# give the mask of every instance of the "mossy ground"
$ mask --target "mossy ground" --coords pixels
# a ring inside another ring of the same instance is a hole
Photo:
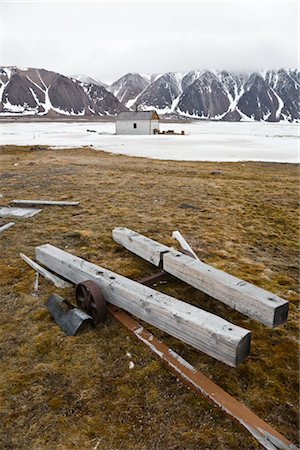
[[[155,268],[115,244],[111,238],[111,229],[117,226],[126,226],[169,245],[175,245],[170,236],[173,230],[179,229],[191,244],[202,260],[275,293],[290,301],[290,313],[287,324],[272,330],[251,320],[179,281],[173,280],[160,287],[162,291],[208,310],[252,331],[252,348],[250,357],[238,368],[230,368],[154,328],[148,327],[182,356],[296,444],[298,439],[298,318],[297,314],[298,264],[298,169],[295,165],[262,163],[205,163],[158,161],[107,154],[86,149],[55,150],[12,147],[0,147],[0,193],[2,206],[14,199],[32,198],[81,201],[77,208],[44,208],[43,212],[30,219],[16,219],[16,226],[0,235],[0,353],[0,449],[67,449],[131,450],[254,449],[259,447],[255,440],[218,409],[189,390],[155,359],[153,355],[124,328],[110,317],[103,327],[68,338],[53,322],[45,306],[47,296],[53,291],[73,300],[74,290],[61,291],[41,278],[39,297],[33,296],[34,272],[17,256],[22,252],[33,258],[35,245],[50,243],[88,260],[134,279],[155,272]],[[128,352],[135,366],[130,370]],[[212,175],[211,170],[222,170],[220,175]],[[10,220],[0,219],[0,225]]]

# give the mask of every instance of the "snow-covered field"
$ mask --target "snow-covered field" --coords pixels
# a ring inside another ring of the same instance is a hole
[[[161,159],[203,161],[243,161],[250,160],[254,161],[299,162],[299,124],[279,123],[248,122],[234,123],[202,121],[190,123],[165,123],[160,126],[161,130],[171,129],[178,131],[184,130],[188,134],[184,136],[158,135],[148,136],[114,136],[115,124],[111,122],[61,123],[52,122],[10,123],[0,123],[0,141],[1,145],[11,144],[16,145],[48,145],[52,147],[72,147],[91,146],[96,149],[122,154]],[[95,130],[91,132],[86,130]]]

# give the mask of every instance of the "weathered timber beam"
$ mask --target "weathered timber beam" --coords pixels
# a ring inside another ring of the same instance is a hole
[[[283,323],[287,320],[289,303],[287,301],[270,292],[255,286],[229,274],[204,263],[180,252],[174,250],[169,247],[163,246],[164,250],[161,254],[163,270],[229,306],[245,315],[262,323],[267,326],[274,327]],[[118,228],[116,241],[127,249],[149,261],[149,256],[152,252],[153,247],[159,249],[161,244],[157,242],[155,247],[151,239],[151,245],[147,239],[143,236],[130,230]],[[136,240],[143,241],[143,252],[137,252]],[[112,235],[115,241],[114,229]],[[127,235],[131,236],[130,241]]]
[[[16,222],[10,222],[0,227],[0,233],[1,233],[7,230],[16,224],[14,223]]]
[[[72,282],[77,284],[88,279],[98,283],[106,300],[110,303],[125,310],[203,352],[234,367],[243,361],[249,355],[251,333],[247,330],[234,325],[221,318],[201,309],[156,291],[129,279],[70,254],[53,246],[46,244],[36,248],[36,259],[51,270]]]
[[[54,206],[75,206],[79,205],[79,202],[58,201],[38,200],[14,200],[9,203],[16,205],[35,205]]]
[[[172,251],[165,254],[163,260],[163,267],[165,271],[216,299],[247,316],[260,322],[267,326],[274,327],[285,322],[288,314],[288,302],[272,293],[244,281],[227,273],[181,253],[181,252]]]
[[[109,312],[117,319],[153,352],[162,362],[168,366],[170,370],[199,395],[203,395],[217,406],[224,412],[237,421],[242,426],[267,450],[297,450],[297,447],[288,440],[244,405],[226,392],[194,367],[187,361],[157,338],[126,313],[112,305],[108,305]]]
[[[157,266],[161,264],[162,260],[162,256],[164,252],[170,251],[170,248],[153,240],[131,230],[127,228],[121,227],[113,229],[112,234],[113,240],[140,257]]]
[[[57,287],[62,289],[71,287],[73,286],[69,283],[63,280],[54,274],[50,272],[25,255],[21,253],[18,255],[33,269],[38,273],[42,275],[45,278],[52,282]]]

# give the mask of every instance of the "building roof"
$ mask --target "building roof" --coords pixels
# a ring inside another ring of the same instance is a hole
[[[159,120],[159,118],[158,114],[154,111],[129,111],[125,112],[120,112],[117,117],[117,120]]]

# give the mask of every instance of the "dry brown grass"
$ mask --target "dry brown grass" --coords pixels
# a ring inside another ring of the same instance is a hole
[[[258,163],[201,163],[158,161],[112,155],[87,149],[74,149],[59,151],[12,147],[1,147],[0,152],[0,185],[1,203],[6,204],[14,198],[40,198],[60,200],[80,200],[78,208],[44,208],[43,212],[30,219],[16,220],[17,225],[0,236],[1,253],[0,258],[0,353],[0,449],[65,449],[134,450],[251,449],[260,448],[255,441],[215,407],[186,388],[116,321],[110,318],[104,326],[75,337],[66,337],[53,322],[44,305],[49,294],[54,290],[72,300],[74,291],[60,292],[45,280],[41,281],[39,298],[33,296],[33,272],[17,255],[22,252],[34,258],[34,247],[48,242],[86,259],[134,279],[155,272],[154,268],[115,244],[111,239],[112,227],[127,226],[167,244],[173,244],[170,233],[178,228],[189,241],[202,260],[267,289],[290,301],[289,321],[283,326],[273,330],[260,325],[186,285],[175,280],[159,288],[164,292],[204,308],[252,331],[252,350],[249,359],[235,370],[152,328],[148,327],[181,355],[295,443],[298,438],[298,318],[296,309],[298,282],[298,173],[295,165]],[[126,352],[131,352],[135,367],[130,371]],[[220,175],[210,175],[215,168],[223,171]]]

